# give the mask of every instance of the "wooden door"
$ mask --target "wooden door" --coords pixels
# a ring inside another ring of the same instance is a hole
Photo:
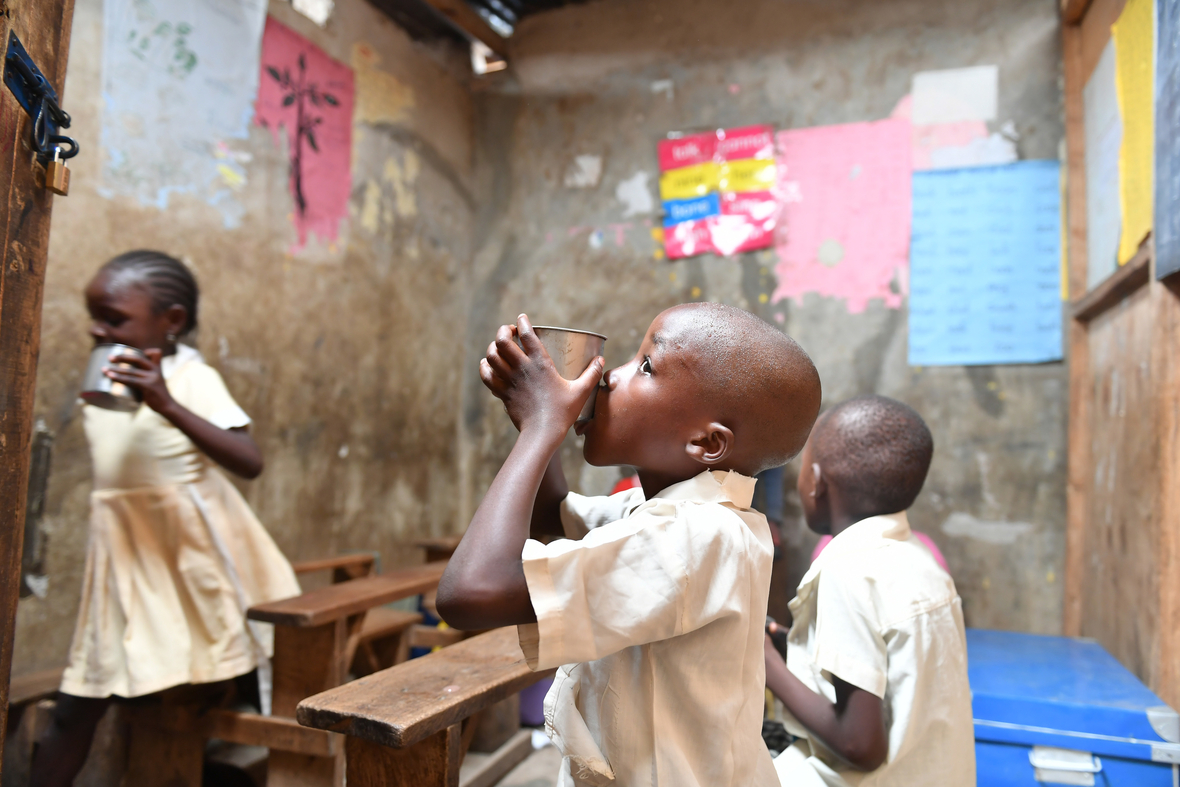
[[[0,731],[6,728],[12,645],[18,596],[31,437],[34,390],[40,334],[42,299],[53,194],[42,187],[43,170],[28,144],[30,120],[7,88],[0,85],[0,194],[4,194],[5,210],[0,217],[4,242],[0,252],[0,562]],[[73,12],[73,0],[0,0],[0,49],[6,51],[10,31],[14,31],[36,64],[62,98]]]
[[[1153,244],[1149,235],[1134,258],[1087,292],[1087,251],[1084,102],[1083,90],[1111,36],[1110,28],[1123,9],[1126,0],[1062,0],[1068,170],[1068,242],[1070,297],[1070,412],[1066,574],[1064,628],[1066,635],[1093,637],[1173,707],[1180,707],[1180,395],[1180,300],[1175,275],[1164,281],[1156,281]],[[1156,128],[1157,135],[1177,130]]]

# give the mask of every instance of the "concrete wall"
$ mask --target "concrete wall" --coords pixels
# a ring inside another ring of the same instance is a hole
[[[357,106],[354,118],[351,214],[334,249],[318,244],[294,256],[287,158],[266,129],[254,128],[242,149],[249,154],[240,229],[225,230],[220,213],[201,200],[174,196],[166,211],[99,195],[102,28],[102,0],[78,0],[65,100],[84,152],[74,161],[73,192],[54,206],[36,410],[57,437],[45,516],[47,597],[21,600],[13,674],[64,663],[73,627],[86,546],[90,464],[75,399],[90,343],[81,289],[105,259],[131,248],[163,248],[193,266],[202,289],[199,347],[255,422],[253,431],[267,462],[261,479],[241,487],[286,554],[294,560],[356,549],[380,550],[386,566],[421,561],[414,538],[453,531],[457,518],[454,477],[459,370],[474,225],[473,104],[465,83],[470,69],[460,48],[428,48],[415,42],[364,0],[342,0],[324,31],[297,14],[282,0],[271,2],[270,14],[356,70]]]
[[[98,195],[101,1],[79,0],[65,100],[86,151],[76,162],[73,194],[54,209],[37,411],[58,438],[46,514],[48,596],[21,601],[14,674],[63,663],[73,626],[85,547],[90,468],[74,399],[89,344],[80,288],[102,261],[130,247],[158,246],[193,264],[203,289],[200,347],[251,415],[268,469],[245,493],[288,556],[301,559],[349,549],[379,549],[387,566],[421,559],[408,543],[417,537],[461,532],[514,438],[506,416],[479,383],[475,366],[498,325],[526,310],[536,321],[594,328],[609,333],[608,364],[630,358],[653,315],[681,301],[717,299],[781,320],[820,366],[827,404],[873,390],[909,401],[927,418],[937,439],[936,465],[911,521],[941,544],[960,587],[970,625],[1058,632],[1064,521],[1066,384],[1064,365],[915,369],[906,366],[906,312],[877,305],[850,317],[841,303],[809,295],[802,305],[763,303],[775,286],[772,252],[670,263],[654,259],[656,213],[626,216],[616,187],[644,171],[655,196],[657,142],[667,131],[766,122],[785,128],[887,117],[917,70],[994,62],[1000,66],[1000,119],[1015,121],[1025,158],[1055,158],[1062,137],[1056,15],[1053,0],[733,0],[601,0],[531,17],[513,36],[510,71],[471,82],[460,51],[416,45],[363,0],[337,0],[337,13],[322,32],[275,0],[269,12],[357,70],[359,107],[354,128],[352,216],[337,247],[291,256],[286,159],[265,130],[252,131],[242,227],[226,231],[217,212],[199,200],[175,199],[166,212]],[[790,468],[786,554],[779,576],[779,608],[801,574],[813,543],[799,516]],[[575,490],[605,493],[619,471],[587,467],[572,436],[562,455]],[[603,155],[604,178],[594,189],[567,190],[562,177],[576,154]],[[672,93],[651,91],[657,80],[672,80]],[[377,61],[353,48],[367,42]]]
[[[930,479],[912,514],[913,525],[936,539],[950,562],[971,625],[1054,633],[1060,631],[1065,479],[1066,371],[1064,365],[919,369],[906,366],[906,312],[872,304],[864,314],[849,315],[841,302],[809,295],[801,305],[762,303],[774,288],[774,255],[768,251],[727,259],[705,257],[672,264],[653,260],[652,215],[626,216],[615,189],[643,171],[656,196],[656,142],[668,131],[768,123],[785,128],[887,118],[916,71],[990,63],[999,65],[999,119],[1016,123],[1021,158],[1057,158],[1062,135],[1057,14],[1052,0],[973,0],[948,4],[931,0],[734,0],[602,0],[528,18],[513,37],[510,73],[481,82],[479,126],[503,173],[500,223],[476,259],[484,299],[468,327],[468,371],[498,323],[524,310],[538,322],[586,327],[607,332],[610,365],[630,357],[653,315],[677,302],[714,299],[782,319],[786,329],[810,351],[822,375],[826,405],[868,391],[908,401],[928,419],[938,445]],[[482,490],[511,441],[511,428],[470,372],[465,380],[464,422],[475,436],[465,442],[467,499]],[[814,540],[799,518],[792,465],[788,473],[787,559],[772,609],[781,608],[806,567]],[[595,190],[564,189],[562,175],[578,154],[603,155],[604,177]],[[585,467],[573,438],[564,453],[568,475],[589,492],[607,489],[617,474]],[[652,92],[659,80],[672,80],[673,91]]]

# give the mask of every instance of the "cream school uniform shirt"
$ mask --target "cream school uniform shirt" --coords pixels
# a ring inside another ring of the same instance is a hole
[[[524,572],[538,623],[519,627],[520,644],[531,669],[560,668],[545,702],[546,730],[564,756],[558,787],[621,785],[627,787],[757,787],[778,785],[772,761],[761,736],[765,683],[763,633],[773,554],[766,517],[750,508],[756,480],[731,472],[707,471],[646,501],[640,488],[594,499],[571,493],[562,505],[562,520],[568,538],[545,545],[530,539],[523,550]]]
[[[905,512],[862,520],[836,536],[810,567],[790,604],[794,622],[788,636],[787,668],[807,686],[835,702],[832,675],[883,699],[889,744],[886,763],[868,774],[844,767],[793,718],[787,718],[787,731],[803,737],[774,761],[783,787],[972,787],[976,783],[971,695],[968,683],[965,633],[960,600],[953,581],[911,531]]]

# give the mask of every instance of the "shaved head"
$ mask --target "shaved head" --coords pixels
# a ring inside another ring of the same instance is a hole
[[[920,493],[932,459],[933,439],[928,427],[918,413],[902,402],[876,395],[855,398],[841,403],[823,415],[817,423],[812,437],[811,460],[819,465],[829,484],[837,488],[850,509],[863,516],[897,513],[908,509]]]
[[[804,349],[777,328],[744,310],[715,303],[692,303],[665,311],[663,326],[652,338],[656,344],[666,343],[687,351],[679,355],[719,419],[731,427],[736,437],[738,465],[750,475],[769,468],[783,465],[800,452],[805,444],[820,408],[821,388],[818,372]]]

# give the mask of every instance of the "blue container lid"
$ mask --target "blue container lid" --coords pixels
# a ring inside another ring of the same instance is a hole
[[[977,738],[986,738],[997,730],[1005,741],[1045,745],[1045,734],[1056,731],[1065,735],[1150,743],[1164,742],[1149,718],[1149,708],[1158,721],[1170,714],[1164,702],[1094,641],[987,630],[967,629],[968,665]],[[1103,748],[1078,744],[1066,748]],[[1152,749],[1144,747],[1148,760]]]

